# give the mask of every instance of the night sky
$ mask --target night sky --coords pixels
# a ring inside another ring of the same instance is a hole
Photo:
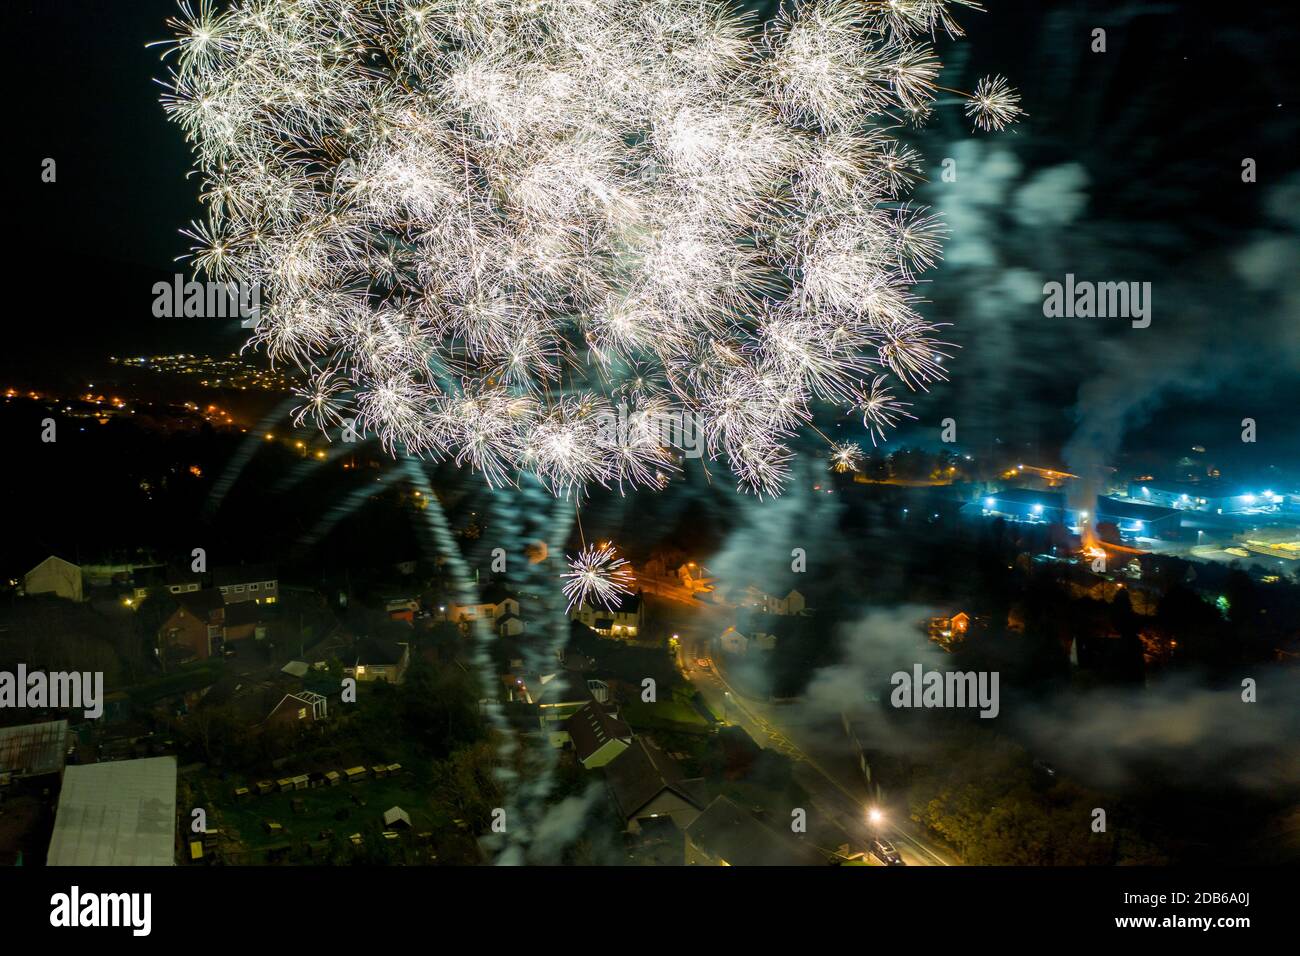
[[[946,84],[968,89],[985,73],[1004,73],[1020,90],[1029,116],[1009,133],[971,136],[958,108],[945,109],[916,139],[933,172],[943,157],[957,156],[962,173],[958,198],[937,180],[916,197],[947,213],[953,232],[946,262],[929,275],[927,317],[953,324],[952,382],[917,400],[918,421],[899,440],[933,443],[942,417],[957,415],[962,440],[983,448],[996,438],[1053,456],[1082,426],[1107,433],[1100,443],[1174,451],[1195,441],[1235,457],[1241,417],[1257,418],[1262,440],[1240,463],[1246,470],[1300,459],[1291,408],[1300,403],[1300,336],[1293,276],[1300,264],[1299,186],[1293,58],[1299,37],[1288,4],[1252,6],[1238,18],[1219,4],[1008,1],[961,15],[971,42],[941,42]],[[5,156],[14,190],[18,267],[11,279],[10,342],[2,361],[6,377],[39,385],[52,374],[82,378],[82,366],[109,353],[229,352],[243,341],[234,323],[152,319],[152,284],[182,270],[187,241],[177,232],[200,213],[186,145],[158,104],[162,64],[146,42],[164,38],[173,0],[27,2],[14,9],[18,133]],[[1043,318],[1040,285],[1069,272],[1083,278],[1153,282],[1154,320],[1150,330],[1130,330],[1124,321]],[[1246,155],[1258,160],[1258,183],[1242,184],[1239,165]],[[40,183],[40,162],[49,155],[58,161],[58,183]],[[1108,30],[1108,53],[1087,49],[1094,26]],[[1080,209],[1064,223],[1053,215],[1073,202]]]
[[[956,10],[968,38],[938,41],[943,86],[967,90],[992,73],[1017,87],[1026,116],[1004,133],[973,133],[956,96],[941,97],[928,125],[900,136],[924,156],[927,178],[912,199],[943,214],[951,231],[942,263],[921,278],[922,312],[953,346],[948,380],[909,397],[916,417],[889,438],[893,472],[827,475],[825,439],[869,444],[859,413],[823,408],[784,496],[742,495],[720,466],[689,460],[670,488],[554,501],[534,482],[493,489],[449,460],[428,464],[291,430],[279,387],[199,391],[194,378],[137,370],[128,414],[60,415],[58,442],[35,445],[37,415],[107,372],[109,355],[231,354],[246,341],[238,320],[154,319],[154,284],[187,272],[185,226],[203,217],[188,146],[159,103],[166,66],[158,54],[177,0],[9,0],[12,138],[4,152],[17,259],[7,278],[9,335],[0,356],[0,382],[47,393],[4,401],[13,459],[0,494],[33,528],[7,532],[9,543],[86,562],[138,550],[172,563],[200,544],[216,564],[275,563],[285,586],[271,649],[292,633],[306,661],[310,636],[383,633],[386,597],[419,591],[427,610],[502,582],[523,596],[528,668],[551,666],[571,635],[555,581],[566,555],[605,536],[644,573],[650,561],[697,562],[722,585],[798,586],[813,614],[788,614],[769,650],[730,672],[792,704],[814,742],[838,761],[854,707],[866,714],[854,779],[870,753],[889,800],[943,778],[985,780],[1012,766],[1016,805],[1082,799],[1093,790],[1051,790],[1043,775],[1106,792],[1167,840],[1176,861],[1255,862],[1287,848],[1265,827],[1293,814],[1300,722],[1292,663],[1300,590],[1271,566],[1269,579],[1214,558],[1191,565],[1192,544],[1147,555],[1108,541],[1110,597],[1088,578],[1093,527],[1081,521],[1079,540],[1046,521],[965,520],[1005,462],[1165,477],[1197,445],[1228,482],[1300,491],[1300,168],[1294,3],[1228,5],[1137,0],[986,0],[987,12]],[[923,663],[1005,674],[1006,718],[995,732],[875,706],[882,675]],[[1151,327],[1135,329],[1127,318],[1047,317],[1042,287],[1070,275],[1083,281],[1151,284]],[[685,649],[710,654],[737,605],[683,601],[643,583],[651,615],[640,636],[686,636]],[[436,666],[463,671],[467,714],[485,712],[473,676],[495,662],[476,637]],[[962,609],[973,623],[963,657],[924,639],[926,621]],[[915,447],[978,458],[953,484],[932,481],[938,460]],[[572,841],[589,814],[566,797],[548,839]],[[218,424],[167,404],[182,400],[226,403],[241,419]],[[444,719],[416,709],[390,737],[413,739]],[[1259,678],[1261,706],[1241,711],[1241,673]],[[1023,749],[1019,765],[978,762],[1008,741]],[[553,793],[529,776],[523,789],[539,809]],[[550,558],[526,564],[512,556],[544,540]],[[1144,638],[1174,661],[1145,668]],[[608,859],[626,863],[626,841],[613,830]],[[454,701],[460,678],[426,697]],[[57,161],[57,183],[40,181],[45,158]],[[1107,52],[1092,53],[1093,29],[1106,30]],[[1242,442],[1242,419],[1254,419],[1258,441]],[[956,421],[956,447],[941,442],[946,419]],[[1242,182],[1244,158],[1255,161],[1258,181]],[[1076,863],[1073,837],[1053,861]],[[512,555],[508,573],[494,566],[499,548]],[[749,0],[760,20],[778,4]]]

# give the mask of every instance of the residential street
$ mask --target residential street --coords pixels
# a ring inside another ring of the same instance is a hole
[[[714,659],[708,669],[702,668],[693,657],[685,661],[684,673],[715,713],[745,730],[760,747],[779,751],[797,762],[796,775],[800,783],[812,796],[815,811],[827,815],[845,834],[854,851],[866,849],[873,837],[867,818],[869,796],[864,782],[856,772],[851,759],[845,759],[843,768],[811,755],[806,730],[801,731],[797,705],[776,705],[744,697],[733,688]],[[960,861],[949,852],[935,846],[918,834],[910,820],[890,818],[883,824],[886,838],[893,842],[907,865],[959,865]]]

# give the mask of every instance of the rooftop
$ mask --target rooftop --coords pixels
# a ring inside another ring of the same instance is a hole
[[[612,740],[630,741],[633,735],[631,728],[608,707],[593,700],[568,718],[564,728],[569,732],[576,754],[580,760],[586,760]]]
[[[216,587],[252,583],[258,583],[277,580],[277,573],[275,567],[268,565],[248,565],[244,566],[228,566],[216,568],[213,572],[213,582]]]
[[[629,748],[606,766],[606,777],[618,806],[625,819],[630,819],[664,790],[668,790],[700,809],[703,803],[685,776],[679,764],[660,750],[653,742],[643,737],[636,737]]]
[[[776,831],[758,820],[749,812],[725,796],[718,796],[686,830],[688,839],[707,853],[733,866],[820,865],[828,862],[814,850]]]
[[[59,720],[0,728],[0,772],[11,773],[17,776],[33,776],[61,771],[64,767],[68,729],[68,720]]]
[[[177,758],[167,756],[67,767],[47,859],[48,866],[95,866],[118,865],[171,866],[174,862],[176,820]]]

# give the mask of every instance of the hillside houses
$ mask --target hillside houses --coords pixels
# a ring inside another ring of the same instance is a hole
[[[176,607],[159,628],[158,641],[160,650],[171,660],[205,660],[222,654],[232,645],[245,640],[265,638],[267,631],[267,617],[258,603],[229,604],[215,588],[181,593],[176,600]]]
[[[645,620],[645,609],[642,594],[623,595],[617,605],[612,608],[596,606],[584,601],[569,612],[570,619],[584,624],[603,637],[635,641],[642,637]]]

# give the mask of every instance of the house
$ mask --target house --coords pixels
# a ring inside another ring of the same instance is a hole
[[[641,593],[622,596],[618,605],[611,609],[590,604],[585,601],[573,608],[569,614],[570,619],[582,623],[602,636],[636,641],[644,626],[644,604]]]
[[[213,573],[213,585],[221,594],[228,604],[251,602],[262,604],[274,604],[278,599],[278,579],[275,571],[271,566],[252,566],[224,567],[215,569]]]
[[[545,679],[535,698],[539,711],[539,724],[543,733],[547,735],[552,746],[562,746],[571,740],[566,724],[567,719],[592,700],[608,701],[608,685],[601,681],[585,679],[580,673],[565,671]]]
[[[183,571],[160,564],[144,564],[144,566],[131,568],[131,595],[137,603],[153,593],[167,592],[176,598],[180,594],[188,594],[203,590],[203,575],[195,571]]]
[[[566,724],[568,719],[593,700],[608,702],[609,692],[608,685],[599,680],[587,680],[580,672],[560,671],[541,675],[525,675],[507,674],[502,676],[507,703],[535,708],[536,725],[548,738],[552,746],[559,748],[570,742],[571,737]]]
[[[177,763],[174,755],[72,766],[66,768],[47,857],[47,866],[171,866],[175,861],[177,782]]]
[[[201,590],[204,585],[204,574],[197,572],[187,571],[169,567],[164,574],[165,585],[169,593],[176,596]]]
[[[946,651],[951,651],[965,641],[971,622],[969,615],[963,611],[951,615],[934,617],[929,620],[928,629],[929,640],[941,647]]]
[[[51,594],[64,599],[79,602],[84,600],[84,585],[81,567],[51,554],[34,567],[23,576],[23,592],[28,595]]]
[[[328,717],[327,700],[324,696],[308,691],[302,690],[285,694],[273,708],[265,721],[265,725],[283,728],[304,729],[314,726],[318,722],[323,721]]]
[[[509,614],[517,617],[521,614],[518,598],[498,582],[492,582],[483,591],[479,603],[469,604],[452,603],[446,606],[445,613],[447,620],[457,623],[467,624],[474,621],[485,620],[495,622],[503,616]]]
[[[525,629],[524,622],[517,613],[507,610],[494,619],[494,628],[499,637],[515,637],[523,634]]]
[[[668,817],[680,829],[685,829],[696,819],[705,805],[699,791],[699,781],[687,780],[679,764],[662,751],[648,738],[636,737],[628,748],[605,766],[606,782],[628,833],[640,833],[643,821]]]
[[[799,590],[792,589],[783,597],[775,596],[754,585],[748,585],[744,590],[738,603],[744,606],[761,610],[763,613],[779,615],[797,615],[804,614],[806,610],[806,600]]]
[[[394,684],[401,684],[409,665],[410,655],[409,644],[401,643],[388,639],[372,637],[365,637],[357,642],[353,666],[345,669],[347,673],[354,676],[359,681],[383,681]]]
[[[160,649],[178,648],[188,651],[191,657],[204,660],[220,653],[224,638],[224,615],[225,605],[219,593],[213,590],[200,590],[179,595],[176,608],[160,626],[158,636]]]
[[[615,707],[593,699],[570,716],[564,724],[572,742],[575,754],[585,769],[590,769],[605,766],[625,751],[632,743],[633,731],[618,715]]]
[[[723,651],[732,654],[742,655],[752,651],[771,651],[775,649],[779,634],[785,635],[798,630],[801,624],[806,622],[806,617],[799,615],[779,615],[771,613],[761,604],[757,606],[741,606],[736,612],[733,624],[727,627],[719,637],[719,643]]]
[[[222,595],[215,588],[181,593],[177,598],[177,607],[159,629],[159,648],[181,648],[187,650],[192,657],[203,660],[220,654],[227,645],[253,638],[262,639],[267,635],[264,613],[260,606],[254,603],[227,605]]]
[[[746,654],[750,649],[770,651],[775,649],[776,643],[776,635],[759,627],[750,627],[747,632],[742,632],[736,625],[728,627],[719,637],[719,644],[724,652],[740,655]]]
[[[687,865],[726,866],[801,866],[826,865],[829,861],[824,855],[763,823],[726,796],[719,796],[685,828],[685,861]]]

